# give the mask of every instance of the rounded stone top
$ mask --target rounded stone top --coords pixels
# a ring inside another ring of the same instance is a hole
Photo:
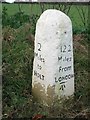
[[[38,21],[39,23],[39,21],[42,22],[48,22],[48,21],[52,23],[56,22],[60,24],[60,23],[69,24],[67,23],[71,24],[71,21],[69,17],[64,13],[58,10],[54,9],[49,9],[45,11],[41,14],[41,15]]]

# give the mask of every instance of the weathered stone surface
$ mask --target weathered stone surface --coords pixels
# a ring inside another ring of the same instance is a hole
[[[33,67],[32,86],[32,91],[34,96],[37,96],[37,98],[43,99],[43,104],[44,102],[51,103],[47,101],[52,101],[55,95],[56,96],[60,97],[63,96],[69,96],[73,94],[74,92],[74,79],[73,60],[73,50],[72,31],[72,24],[70,18],[62,12],[61,11],[49,9],[50,10],[47,10],[42,14],[37,22],[36,29],[35,40],[34,59]],[[40,93],[42,92],[43,94]],[[47,99],[50,98],[49,100]]]

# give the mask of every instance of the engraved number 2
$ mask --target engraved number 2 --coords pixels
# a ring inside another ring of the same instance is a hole
[[[71,45],[67,46],[69,47],[68,52],[72,51],[71,50]]]
[[[38,51],[41,51],[41,43],[38,43]]]

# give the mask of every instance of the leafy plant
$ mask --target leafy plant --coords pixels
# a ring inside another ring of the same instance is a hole
[[[31,92],[31,87],[32,71],[33,51],[33,46],[31,45],[32,39],[30,42],[26,40],[26,36],[22,37],[22,33],[18,31],[20,31],[21,28],[17,30],[18,32],[14,32],[14,29],[10,28],[4,29],[3,30],[3,37],[6,33],[9,34],[8,30],[13,33],[9,36],[12,36],[10,41],[9,42],[7,36],[6,39],[3,39],[3,48],[2,53],[3,53],[2,57],[3,69],[3,104],[4,110],[3,112],[7,111],[7,109],[12,109],[12,107],[16,109],[17,109],[23,105],[26,99],[28,99],[28,95],[29,97]],[[25,27],[26,26],[23,26],[23,30]],[[27,35],[26,33],[25,35]]]

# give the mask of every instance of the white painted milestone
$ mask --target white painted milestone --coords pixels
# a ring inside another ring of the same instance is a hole
[[[6,2],[11,3],[15,2],[15,0],[5,0]]]
[[[73,95],[74,91],[74,77],[73,58],[73,49],[72,30],[72,24],[70,19],[67,15],[62,12],[58,10],[52,9],[51,9],[44,11],[44,12],[40,17],[37,22],[36,27],[35,41],[34,58],[33,67],[32,86],[32,92],[35,98],[36,97],[38,99],[43,101],[43,103],[46,103],[49,104],[51,100],[52,101],[55,96],[61,97],[64,96],[68,96]]]

